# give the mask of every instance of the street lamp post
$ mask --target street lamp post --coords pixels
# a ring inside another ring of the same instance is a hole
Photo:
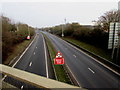
[[[19,28],[17,24],[17,31],[19,31]]]
[[[66,18],[64,19],[65,21],[65,28],[64,27],[64,25],[62,25],[62,37],[64,37],[64,28],[65,30],[66,26]]]
[[[18,32],[19,30],[18,24],[15,24],[16,30],[15,32]]]
[[[63,26],[62,24],[62,37],[64,37]]]
[[[29,27],[28,25],[28,36],[30,36],[30,32]]]

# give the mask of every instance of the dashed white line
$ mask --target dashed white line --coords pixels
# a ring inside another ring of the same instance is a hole
[[[35,56],[35,51],[34,54]]]
[[[37,47],[36,48],[37,50]]]
[[[29,66],[33,65],[32,64],[32,62],[30,62]]]
[[[23,86],[21,86],[21,89],[23,89]]]
[[[61,40],[66,43],[68,44],[77,50],[81,52],[89,57],[95,61],[108,69],[114,73],[120,76],[120,74],[111,68],[99,61],[86,53],[76,47],[72,45],[66,41],[56,36],[59,40]],[[53,36],[54,36],[54,35],[53,34]]]
[[[17,61],[13,64],[12,68],[15,67],[15,66],[19,61],[28,49],[32,44],[34,41],[36,37],[36,35],[33,40],[25,50],[21,55]],[[6,74],[2,79],[2,82],[7,76]]]
[[[89,70],[93,73],[96,73],[90,68],[87,69]]]
[[[12,67],[14,67],[22,57],[28,49],[32,44],[34,41],[36,37],[35,35],[35,38],[33,40],[25,50],[19,58],[14,64]]]
[[[76,59],[76,55],[72,55],[75,57]]]

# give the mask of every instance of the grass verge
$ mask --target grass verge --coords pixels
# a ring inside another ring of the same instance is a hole
[[[14,46],[14,48],[11,54],[10,52],[9,55],[7,59],[3,62],[3,64],[8,65],[9,65],[9,64],[13,59],[21,54],[30,43],[33,39],[33,37],[29,40],[25,40],[22,42]]]
[[[120,73],[120,66],[117,64],[115,64],[115,61],[111,59],[111,53],[106,50],[104,50],[100,48],[98,48],[89,44],[82,42],[79,41],[71,38],[62,38],[65,40],[69,43],[70,43],[79,48],[91,56],[95,58],[99,61],[103,63],[114,70],[115,71],[119,73]]]
[[[63,38],[63,39],[68,41],[74,44],[79,46],[84,49],[90,51],[90,52],[102,57],[108,60],[112,61],[111,57],[111,53],[104,50],[100,48],[94,46],[80,41],[70,38]]]
[[[61,65],[54,65],[54,61],[53,61],[55,57],[56,53],[56,51],[53,46],[52,44],[45,34],[42,35],[45,37],[45,38],[48,49],[52,63],[53,67],[55,72],[56,78],[58,81],[70,84],[72,84],[65,71],[63,66]]]

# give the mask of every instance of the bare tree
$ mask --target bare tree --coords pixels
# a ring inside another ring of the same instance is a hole
[[[98,19],[97,24],[102,26],[102,28],[104,31],[108,31],[109,30],[109,26],[110,22],[120,22],[120,11],[118,10],[111,10],[113,11],[106,12],[103,16],[99,17],[99,21]]]

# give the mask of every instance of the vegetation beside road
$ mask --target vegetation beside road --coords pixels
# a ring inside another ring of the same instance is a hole
[[[71,38],[68,38],[67,37],[63,38],[63,39],[72,43],[79,46],[80,47],[91,52],[92,53],[93,53],[106,59],[111,61],[111,53],[102,49],[89,44],[75,39]],[[99,51],[99,52],[98,53],[98,51]]]
[[[8,65],[10,64],[11,60],[12,60],[16,57],[18,56],[23,52],[33,39],[33,36],[32,39],[28,40],[24,40],[24,41],[14,46],[13,51],[9,53],[9,55],[5,61],[3,61],[3,64]]]
[[[20,23],[14,23],[14,21],[4,16],[1,16],[0,21],[2,21],[2,61],[4,64],[8,64],[10,61],[11,60],[27,46],[30,41],[29,39],[27,42],[27,37],[28,35],[32,37],[32,35],[33,37],[35,32],[33,27],[26,25],[28,24]]]
[[[77,22],[68,23],[64,24],[57,25],[57,26],[42,28],[44,30],[51,33],[61,37],[64,32],[64,37],[67,38],[69,37],[69,41],[71,41],[73,42],[74,39],[74,43],[81,45],[79,46],[84,46],[85,49],[87,49],[109,60],[118,65],[120,65],[120,62],[118,62],[120,59],[120,52],[119,50],[119,54],[116,49],[114,51],[113,57],[111,61],[111,56],[110,56],[113,52],[112,53],[112,49],[108,50],[109,31],[110,23],[113,22],[120,22],[120,10],[112,10],[110,11],[109,11],[103,14],[103,15],[99,17],[97,21],[94,21],[95,25],[94,26],[90,25],[82,25]],[[117,58],[117,53],[118,53],[118,57]],[[88,46],[85,45],[90,45]],[[94,50],[93,48],[94,46]],[[83,44],[84,42],[84,45]],[[93,50],[95,51],[92,51]]]
[[[54,65],[54,60],[56,53],[57,53],[52,44],[45,34],[43,34],[45,38],[48,49],[52,63],[53,67],[55,71],[56,78],[58,81],[66,83],[71,84],[71,82],[66,73],[62,65]]]

